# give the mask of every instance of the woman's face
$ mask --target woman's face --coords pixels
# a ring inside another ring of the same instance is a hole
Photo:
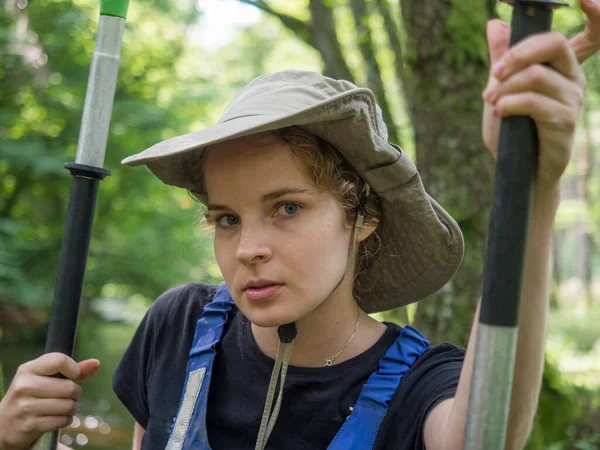
[[[214,246],[217,261],[232,296],[239,308],[256,326],[269,327],[297,321],[315,310],[336,288],[344,276],[352,229],[346,225],[344,210],[332,194],[317,190],[302,162],[294,156],[288,145],[269,134],[261,134],[219,144],[208,154],[205,166],[205,175],[210,220],[215,224]],[[351,283],[345,283],[336,291],[336,295],[351,295]],[[349,290],[345,294],[340,289]]]

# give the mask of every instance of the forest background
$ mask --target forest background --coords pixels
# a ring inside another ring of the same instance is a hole
[[[382,108],[392,142],[397,143],[416,160],[427,190],[457,219],[466,239],[465,261],[459,272],[438,294],[411,307],[380,315],[381,319],[413,324],[435,343],[447,340],[465,346],[480,290],[494,166],[481,140],[482,93],[490,69],[485,34],[486,21],[497,16],[509,22],[511,7],[492,0],[149,0],[130,4],[105,166],[113,172],[101,185],[84,289],[75,358],[97,357],[103,364],[99,374],[84,383],[85,395],[74,424],[63,432],[62,441],[75,447],[129,449],[133,421],[111,392],[109,378],[144,312],[163,290],[191,280],[218,282],[221,276],[213,259],[211,239],[197,223],[201,207],[184,192],[161,184],[144,169],[121,168],[119,160],[166,138],[212,125],[237,90],[257,75],[289,68],[315,70],[371,88]],[[4,383],[0,372],[0,391],[8,386],[18,365],[41,354],[49,315],[71,179],[63,164],[74,159],[89,67],[97,26],[99,1],[93,0],[6,0],[0,8],[0,330]],[[554,232],[551,312],[543,390],[529,449],[600,449],[600,257],[600,213],[597,153],[600,147],[600,57],[596,55],[584,65],[589,82],[571,164],[563,180],[562,199]],[[554,28],[570,36],[583,29],[584,17],[575,3],[555,14]]]

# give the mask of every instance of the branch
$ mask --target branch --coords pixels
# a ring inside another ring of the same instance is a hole
[[[308,23],[295,17],[275,11],[263,0],[238,0],[239,2],[253,6],[275,17],[281,21],[283,25],[289,29],[299,37],[303,41],[312,46],[311,37],[311,31]]]
[[[363,58],[366,67],[368,87],[372,90],[376,97],[379,105],[382,111],[383,119],[387,126],[389,134],[389,140],[395,143],[399,143],[395,124],[389,106],[385,89],[381,75],[381,70],[376,57],[376,52],[375,45],[372,39],[370,27],[368,23],[369,17],[365,0],[350,0],[349,4],[354,18],[354,22],[357,32],[358,46]]]

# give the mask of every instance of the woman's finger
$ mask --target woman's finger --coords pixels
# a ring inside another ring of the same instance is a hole
[[[579,63],[582,63],[588,59],[600,50],[600,3],[596,0],[580,0],[579,3],[582,10],[587,17],[587,21],[584,32],[578,34],[569,41],[573,49]]]
[[[528,37],[512,47],[509,50],[492,69],[493,75],[501,81],[504,80],[527,67],[534,64],[548,64],[568,79],[581,83],[583,74],[575,55],[564,35],[558,32],[549,32]]]
[[[51,376],[60,373],[67,378],[73,380],[78,380],[80,373],[80,367],[73,359],[62,353],[55,352],[46,354],[32,361],[26,363],[19,367],[19,372],[29,372],[38,375]]]
[[[82,361],[78,363],[80,370],[80,374],[77,381],[82,381],[88,378],[98,371],[100,365],[100,361],[96,359],[91,359]]]
[[[67,379],[55,378],[47,376],[42,376],[31,375],[17,379],[12,382],[10,390],[15,396],[23,398],[25,397],[44,398],[57,398],[72,399],[77,401],[82,397],[83,389],[76,383]]]
[[[525,93],[507,95],[499,99],[494,108],[494,115],[501,117],[505,117],[519,115],[530,116],[536,123],[539,133],[543,127],[550,128],[554,130],[574,130],[577,122],[577,118],[573,108],[536,92],[527,92]]]
[[[78,409],[78,402],[72,399],[58,398],[28,398],[20,402],[20,412],[21,416],[29,417],[38,416],[71,416],[75,415]]]
[[[506,95],[515,94],[525,92],[536,92],[546,96],[566,105],[574,105],[579,106],[583,100],[583,89],[576,84],[567,80],[556,71],[544,65],[539,64],[535,64],[513,75],[483,93],[484,97],[488,102],[493,104],[500,98]]]

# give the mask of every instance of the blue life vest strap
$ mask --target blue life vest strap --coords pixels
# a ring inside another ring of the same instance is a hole
[[[205,450],[210,450],[206,426],[206,416],[208,395],[214,358],[216,354],[215,346],[220,341],[228,315],[234,303],[227,289],[226,285],[222,285],[215,294],[212,301],[205,306],[201,317],[197,323],[188,365],[187,376],[178,412],[165,450],[180,450],[184,449]]]
[[[430,344],[418,331],[408,325],[402,329],[398,337],[379,362],[379,369],[371,375],[363,387],[356,403],[350,415],[328,448],[328,450],[369,449],[373,448],[382,421],[388,410],[391,400],[404,376],[414,362],[426,351]]]

